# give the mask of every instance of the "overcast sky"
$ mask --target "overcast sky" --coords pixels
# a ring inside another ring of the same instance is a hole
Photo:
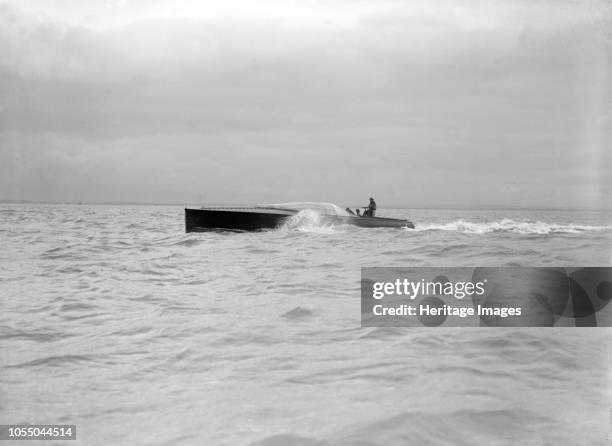
[[[127,201],[187,203],[226,202],[332,201],[341,204],[366,204],[368,196],[375,196],[380,207],[402,205],[409,207],[551,207],[602,208],[611,206],[612,138],[612,27],[610,1],[320,0],[230,0],[216,1],[136,0],[32,0],[0,2],[0,199],[64,201]]]

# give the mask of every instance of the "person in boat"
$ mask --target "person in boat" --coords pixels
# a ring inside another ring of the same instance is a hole
[[[363,215],[366,216],[371,217],[375,217],[375,213],[377,208],[376,203],[374,200],[374,198],[370,197],[369,200],[369,205],[366,207]]]

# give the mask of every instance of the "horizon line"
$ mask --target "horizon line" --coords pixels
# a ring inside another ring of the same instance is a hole
[[[421,206],[413,207],[397,203],[387,206],[381,207],[381,209],[404,209],[427,210],[518,210],[569,211],[606,212],[612,212],[612,208],[594,208],[590,207],[580,208],[565,207],[545,206],[547,207],[519,206],[506,207],[495,205],[480,205],[475,207],[465,206],[431,206],[425,207]],[[173,202],[122,201],[58,201],[36,200],[0,199],[0,204],[29,204],[82,205],[109,205],[126,206],[130,205],[141,206],[201,206],[205,203]],[[252,205],[252,203],[236,202],[208,202],[209,205],[216,205],[235,206]]]

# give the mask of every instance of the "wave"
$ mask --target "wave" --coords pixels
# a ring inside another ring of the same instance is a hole
[[[26,340],[31,340],[37,342],[53,342],[71,336],[70,334],[44,330],[21,330],[6,326],[0,326],[0,340],[8,339],[15,340],[21,339]]]
[[[296,230],[302,232],[308,232],[324,234],[336,233],[336,226],[326,219],[324,215],[315,210],[307,209],[299,212],[295,215],[290,217],[280,228],[282,230]]]
[[[198,245],[202,243],[204,241],[203,240],[195,238],[186,238],[188,239],[181,240],[174,243],[174,245],[178,246],[193,247]]]
[[[61,355],[49,356],[18,364],[4,366],[7,368],[20,368],[31,367],[46,366],[63,367],[69,364],[75,364],[83,362],[94,362],[93,356],[89,355],[80,355],[67,354]]]
[[[314,312],[306,308],[305,308],[298,306],[287,312],[282,315],[283,318],[294,320],[308,318],[313,316]]]
[[[415,229],[409,231],[452,231],[479,234],[495,232],[509,232],[523,234],[537,234],[566,233],[581,233],[591,231],[602,231],[612,229],[612,226],[594,225],[567,224],[549,223],[538,221],[516,221],[512,219],[505,218],[501,220],[489,222],[474,222],[461,219],[445,223],[429,223],[417,224]]]

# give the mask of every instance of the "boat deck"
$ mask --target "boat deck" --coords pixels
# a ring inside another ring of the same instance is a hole
[[[220,206],[216,207],[210,206],[198,208],[200,209],[198,210],[215,211],[246,212],[251,212],[269,214],[294,215],[298,213],[298,210],[282,209],[275,208],[255,207],[228,207]]]

